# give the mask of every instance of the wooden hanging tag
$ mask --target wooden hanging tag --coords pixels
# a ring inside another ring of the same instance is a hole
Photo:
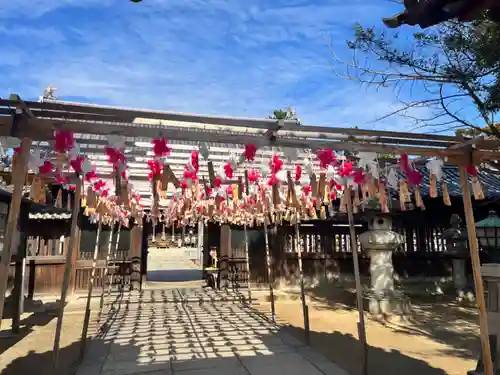
[[[386,188],[384,183],[380,182],[379,183],[379,199],[381,212],[386,213],[390,212],[389,211],[388,198]]]
[[[165,164],[167,165],[164,165],[163,174],[164,176],[166,173],[167,183],[164,189],[165,191],[168,187],[168,182],[172,183],[175,187],[175,188],[179,188],[181,187],[181,183],[172,170],[170,166],[170,165]],[[163,177],[162,179],[162,186],[163,184]]]
[[[239,200],[239,189],[237,184],[232,184],[231,186],[232,188],[232,192],[234,202]]]
[[[482,186],[478,178],[476,177],[472,177],[471,180],[472,189],[474,198],[476,200],[482,200],[485,198]]]
[[[318,184],[316,179],[316,175],[314,174],[312,174],[310,179],[311,189],[311,195],[312,197],[316,197],[318,193]]]
[[[58,192],[55,203],[55,207],[58,208],[62,208],[62,189],[61,187],[58,191]]]
[[[243,184],[243,180],[242,176],[239,176],[238,179],[238,190],[237,188],[239,198],[242,199],[243,197],[243,190],[244,192]],[[247,194],[248,194],[248,190],[245,190]]]
[[[195,181],[194,186],[194,198],[195,200],[199,200],[200,199],[201,191],[199,181]]]
[[[207,166],[208,164],[208,169],[210,184],[212,188],[214,188],[216,187],[216,183],[214,167],[212,161],[208,161]]]
[[[295,185],[292,178],[291,173],[289,170],[287,173],[288,191],[288,193],[291,205],[296,208],[299,208],[299,202],[297,198],[295,189]]]
[[[324,220],[327,218],[326,211],[326,207],[324,206],[322,206],[320,210],[320,217],[323,221]]]
[[[248,172],[245,168],[244,174],[245,178],[245,188],[246,194],[249,196],[250,195],[249,184]]]
[[[161,177],[161,189],[165,191],[168,189],[168,185],[170,177],[169,174],[168,168],[171,168],[166,164],[164,164],[163,167],[163,171]]]
[[[319,180],[318,189],[316,197],[318,201],[321,201],[324,197],[326,189],[326,174],[321,172]]]
[[[438,194],[437,187],[437,178],[435,174],[430,174],[429,183],[429,197],[432,198],[437,198]]]
[[[416,207],[421,208],[419,209],[425,210],[425,206],[421,195],[420,189],[417,185],[414,190],[415,202]]]
[[[274,184],[272,187],[272,198],[274,207],[277,207],[281,202],[280,196],[279,193],[279,189],[278,184]]]
[[[443,181],[441,186],[442,188],[443,199],[443,203],[447,206],[451,206],[452,205],[451,202],[447,186],[447,183]]]

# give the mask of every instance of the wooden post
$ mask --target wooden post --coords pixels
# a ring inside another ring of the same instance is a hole
[[[14,291],[14,302],[15,300],[14,312],[12,320],[12,333],[17,334],[20,330],[21,315],[24,310],[24,291],[25,271],[26,253],[27,241],[27,237],[24,233],[20,233],[20,241],[17,254],[16,255],[15,268]]]
[[[83,359],[85,352],[86,343],[89,323],[90,323],[91,307],[91,301],[93,289],[93,283],[95,278],[96,268],[99,252],[99,248],[100,236],[102,228],[102,221],[100,215],[98,215],[98,224],[96,237],[96,241],[93,256],[93,260],[91,273],[91,277],[88,283],[88,289],[86,305],[85,314],[82,332],[81,339],[80,355],[80,359]]]
[[[364,318],[363,299],[363,292],[360,275],[358,256],[358,250],[355,227],[354,224],[352,197],[351,198],[352,191],[351,187],[346,187],[345,189],[348,220],[350,232],[351,249],[353,258],[354,274],[355,278],[357,306],[359,315],[358,330],[359,339],[362,346],[361,358],[362,370],[362,374],[366,375],[368,370],[367,361],[367,348],[366,331]]]
[[[108,242],[108,247],[106,256],[104,273],[102,277],[101,284],[101,291],[99,309],[99,316],[101,316],[104,303],[105,285],[108,278],[108,274],[110,259],[112,251],[113,237],[114,222],[109,223],[110,230],[110,234]]]
[[[247,274],[247,280],[248,304],[250,305],[252,304],[251,283],[251,273],[249,255],[249,245],[248,240],[247,225],[245,221],[244,226],[244,231],[245,251],[245,258]]]
[[[27,165],[30,152],[31,143],[31,139],[24,138],[21,143],[20,150],[17,155],[16,160],[13,166],[12,177],[13,189],[9,211],[6,226],[0,265],[0,329],[1,327],[1,318],[3,314],[6,290],[7,290],[8,276],[11,259],[12,249],[17,228],[21,206],[24,184],[27,171]]]
[[[272,278],[271,263],[270,251],[269,246],[268,229],[267,225],[266,218],[264,224],[265,247],[266,255],[266,263],[267,269],[268,283],[270,295],[271,308],[271,312],[273,323],[275,320],[275,314],[276,316],[275,307],[275,300],[273,282]]]
[[[310,343],[310,328],[308,311],[308,307],[306,301],[304,281],[304,277],[302,259],[302,251],[300,243],[300,236],[299,225],[298,220],[295,224],[295,239],[297,255],[298,259],[299,275],[300,291],[302,306],[305,337],[305,341],[308,346]],[[298,216],[297,213],[293,214]]]
[[[480,335],[482,350],[482,355],[484,366],[484,375],[493,375],[493,365],[489,340],[488,321],[485,305],[484,288],[480,268],[480,260],[479,256],[476,229],[471,198],[469,188],[468,177],[466,167],[459,165],[460,181],[463,198],[464,208],[468,237],[473,274],[477,304],[479,311]]]
[[[112,257],[113,261],[113,266],[112,266],[114,270],[109,278],[110,279],[109,281],[107,297],[109,298],[111,294],[114,281],[114,278],[116,269],[117,253],[118,255],[120,237],[121,233],[121,222],[120,220],[118,227],[114,252]]]
[[[73,202],[69,244],[66,255],[66,260],[60,300],[60,305],[54,341],[53,352],[54,369],[58,370],[59,351],[60,339],[64,314],[64,310],[70,282],[70,276],[73,271],[73,262],[72,262],[74,250],[78,237],[78,220],[80,208],[80,204],[82,187],[82,183],[80,178],[77,179],[74,198]]]

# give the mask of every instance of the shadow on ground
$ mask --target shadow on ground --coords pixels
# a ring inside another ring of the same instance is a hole
[[[412,311],[403,322],[397,324],[386,320],[376,320],[381,324],[397,332],[403,333],[414,336],[423,336],[446,345],[451,348],[446,354],[467,359],[476,359],[480,346],[478,332],[478,316],[476,307],[466,304],[457,303],[454,295],[437,295],[423,294],[413,295],[406,293],[411,299]],[[312,299],[322,303],[324,307],[319,306],[316,308],[329,310],[344,309],[356,309],[356,301],[355,290],[329,286],[331,287],[320,286],[315,288],[310,288],[307,292]],[[293,293],[295,298],[299,298],[299,293]]]
[[[2,325],[1,333],[6,336],[0,339],[0,354],[4,352],[22,340],[32,332],[36,326],[45,326],[57,317],[59,306],[59,301],[56,302],[44,303],[38,300],[25,300],[24,309],[24,313],[30,313],[32,314],[20,320],[20,331],[15,334],[11,334],[12,330],[13,304],[12,298],[10,297],[6,299],[6,307],[3,316],[4,321]]]
[[[312,346],[327,358],[333,361],[351,375],[362,375],[361,345],[359,341],[351,335],[334,332],[328,333],[311,331],[310,337]],[[396,375],[442,375],[447,374],[441,369],[432,367],[424,361],[409,357],[396,350],[386,351],[373,347],[368,347],[368,373],[373,374]],[[304,330],[293,326],[286,326],[285,330],[294,336],[300,339],[304,336]]]
[[[176,269],[174,270],[152,270],[147,272],[147,281],[158,282],[177,282],[198,281],[202,279],[202,274],[201,270],[193,269]]]

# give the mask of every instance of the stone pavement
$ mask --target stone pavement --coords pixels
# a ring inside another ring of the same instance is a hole
[[[189,289],[149,290],[128,294],[112,306],[104,324],[104,329],[91,343],[85,359],[78,370],[77,375],[129,375],[136,374],[161,375],[265,375],[269,374],[292,375],[348,375],[345,371],[285,332],[265,316],[238,302],[241,296],[225,292],[217,292],[210,289],[193,288]]]

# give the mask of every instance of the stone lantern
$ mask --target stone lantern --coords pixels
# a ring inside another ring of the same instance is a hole
[[[369,230],[361,234],[359,239],[363,249],[370,258],[370,267],[371,289],[367,296],[368,300],[368,308],[371,313],[376,314],[381,314],[402,313],[406,312],[409,308],[401,293],[396,292],[394,288],[394,282],[392,256],[392,252],[403,244],[403,238],[399,233],[392,231],[392,217],[388,214],[377,213],[372,217],[368,219]]]
[[[451,227],[445,230],[442,235],[446,242],[446,252],[452,256],[453,282],[455,288],[459,295],[463,294],[467,284],[466,269],[466,263],[469,257],[468,240],[467,231],[462,226],[462,221],[459,215],[453,214],[450,219],[450,223]]]

